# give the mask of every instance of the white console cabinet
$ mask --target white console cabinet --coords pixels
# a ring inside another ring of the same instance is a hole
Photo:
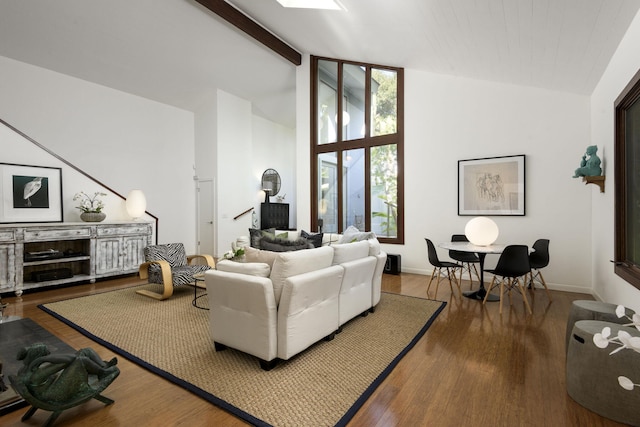
[[[0,292],[4,293],[13,291],[18,296],[22,294],[23,290],[75,282],[94,282],[98,278],[135,273],[144,258],[143,249],[151,244],[152,232],[152,223],[138,222],[110,222],[108,223],[68,223],[0,225]]]

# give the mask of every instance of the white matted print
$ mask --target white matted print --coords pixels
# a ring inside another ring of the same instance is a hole
[[[61,168],[0,163],[0,223],[41,222],[62,222],[62,185]]]
[[[525,155],[463,160],[458,161],[458,215],[525,215]]]

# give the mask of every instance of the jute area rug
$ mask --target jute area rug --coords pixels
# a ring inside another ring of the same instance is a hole
[[[169,300],[158,301],[134,293],[141,288],[162,292],[156,284],[136,287],[42,305],[41,308],[102,345],[189,390],[252,424],[262,426],[322,426],[345,425],[392,369],[425,332],[444,306],[444,302],[384,293],[374,313],[364,317],[358,317],[346,324],[334,340],[320,342],[289,360],[281,362],[271,371],[262,371],[256,358],[232,349],[215,352],[210,334],[209,312],[192,306],[193,288],[178,287]],[[197,299],[200,306],[207,306],[207,297]]]

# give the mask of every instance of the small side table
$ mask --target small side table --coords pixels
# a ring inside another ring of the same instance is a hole
[[[636,426],[640,425],[640,394],[637,389],[625,390],[618,384],[618,376],[624,376],[636,383],[640,380],[640,354],[630,349],[625,349],[614,354],[610,354],[613,349],[620,348],[616,345],[611,345],[604,349],[598,348],[593,342],[594,335],[601,332],[604,327],[610,327],[612,336],[616,336],[621,329],[627,332],[633,337],[639,337],[640,333],[637,329],[620,325],[620,324],[594,320],[578,320],[573,327],[566,360],[566,385],[569,396],[582,406],[605,417],[622,423]]]
[[[627,318],[618,318],[615,312],[617,305],[609,303],[592,300],[577,300],[572,303],[571,311],[568,318],[566,330],[566,349],[568,349],[571,338],[571,334],[575,323],[581,320],[593,320],[609,322],[619,324],[629,323]],[[635,313],[633,310],[626,308],[625,312],[627,316],[631,317]]]
[[[199,273],[194,275],[194,298],[192,302],[192,305],[197,308],[205,310],[209,310],[209,308],[197,305],[197,301],[198,299],[207,295],[206,291],[200,295],[197,295],[199,287],[206,290],[205,277],[204,273]]]

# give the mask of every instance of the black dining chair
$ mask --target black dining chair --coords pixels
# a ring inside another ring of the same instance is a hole
[[[534,291],[535,289],[536,282],[543,286],[550,301],[551,297],[547,286],[541,271],[540,270],[549,264],[549,239],[537,239],[532,246],[533,251],[529,255],[529,261],[531,270],[530,275],[529,288]]]
[[[436,282],[436,288],[434,298],[437,297],[437,294],[440,281],[446,278],[448,281],[453,296],[452,279],[456,285],[460,294],[462,294],[459,282],[456,278],[455,271],[462,268],[462,266],[454,262],[446,261],[440,261],[438,257],[436,249],[432,241],[427,238],[425,238],[427,245],[428,260],[434,268],[431,275],[427,288],[427,295],[431,285],[435,277],[437,277]]]
[[[506,287],[511,305],[511,289],[516,287],[520,290],[529,313],[533,314],[526,295],[525,288],[526,281],[531,271],[529,263],[529,248],[525,245],[507,245],[499,258],[495,268],[484,270],[494,275],[490,285],[487,290],[483,303],[486,303],[489,294],[492,289],[499,286],[500,298],[500,314],[502,314],[503,296]]]
[[[478,255],[472,252],[466,252],[454,250],[449,250],[449,257],[462,265],[462,268],[460,277],[461,281],[465,270],[468,272],[471,290],[473,284],[472,273],[471,269],[480,283],[480,276],[475,264],[479,264],[480,262]],[[463,234],[454,234],[450,237],[452,242],[469,242],[468,238]]]

